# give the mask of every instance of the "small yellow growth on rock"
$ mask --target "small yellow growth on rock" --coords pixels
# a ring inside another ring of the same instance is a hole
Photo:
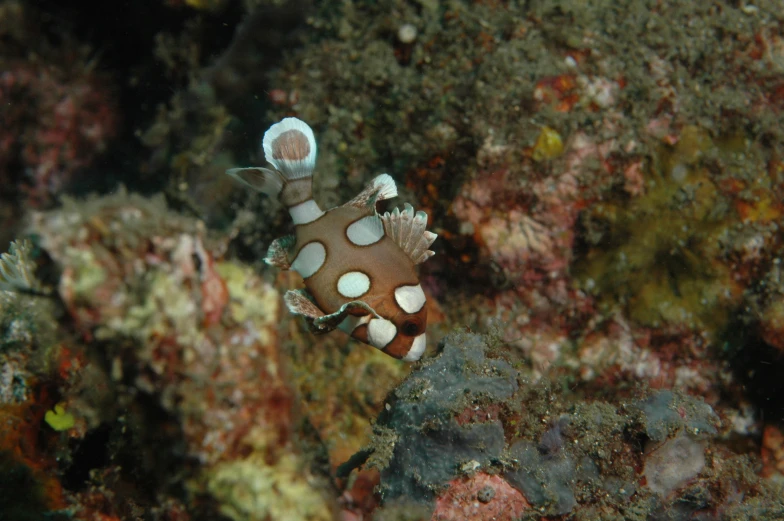
[[[559,156],[563,153],[564,146],[560,134],[552,128],[546,126],[542,128],[533,148],[532,157],[536,162],[553,159]]]
[[[73,415],[66,411],[62,403],[58,403],[53,409],[46,412],[44,419],[49,426],[56,431],[65,431],[75,426],[75,419]]]

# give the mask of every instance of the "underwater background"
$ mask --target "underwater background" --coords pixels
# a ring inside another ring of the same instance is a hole
[[[0,521],[111,521],[784,520],[784,38],[784,1],[571,0],[495,1],[135,0],[0,0],[0,253],[0,410]],[[302,287],[302,278],[263,263],[270,242],[294,229],[280,202],[245,189],[224,173],[235,166],[264,164],[260,138],[271,124],[293,115],[313,127],[319,147],[314,193],[323,209],[343,204],[383,171],[395,178],[400,197],[380,204],[386,211],[407,203],[428,213],[436,255],[419,270],[429,313],[428,348],[421,362],[407,365],[338,332],[316,336],[282,304],[285,291]]]

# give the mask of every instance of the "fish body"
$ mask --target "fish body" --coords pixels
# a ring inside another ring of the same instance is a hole
[[[341,206],[323,212],[312,196],[312,181],[317,151],[316,141],[309,126],[296,118],[287,118],[272,126],[265,134],[263,144],[266,159],[275,169],[255,167],[230,169],[227,173],[253,189],[275,196],[287,207],[295,225],[295,234],[278,239],[269,247],[266,262],[282,269],[293,269],[303,277],[305,289],[286,292],[284,299],[291,312],[304,316],[313,332],[324,333],[338,328],[363,342],[371,345],[394,357],[408,361],[419,360],[426,347],[427,308],[425,296],[419,283],[416,266],[434,254],[428,249],[437,236],[426,230],[427,216],[424,212],[415,212],[410,205],[381,215],[376,212],[376,202],[397,196],[394,180],[387,174],[378,175],[356,198]]]

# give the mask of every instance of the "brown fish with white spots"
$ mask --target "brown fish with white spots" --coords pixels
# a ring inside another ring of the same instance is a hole
[[[428,249],[437,236],[426,230],[427,216],[424,212],[415,212],[410,205],[379,216],[376,210],[376,202],[397,196],[397,188],[391,176],[384,174],[378,176],[352,200],[341,206],[323,212],[312,196],[312,179],[316,161],[317,145],[311,128],[299,119],[286,118],[269,128],[262,139],[265,158],[275,169],[256,167],[230,169],[227,173],[253,189],[275,196],[287,207],[295,225],[295,234],[275,240],[269,248],[265,262],[285,270],[293,269],[303,277],[306,289],[287,292],[284,299],[291,312],[305,317],[313,333],[323,333],[338,328],[398,359],[416,362],[426,350],[427,300],[419,283],[416,266],[435,254]]]

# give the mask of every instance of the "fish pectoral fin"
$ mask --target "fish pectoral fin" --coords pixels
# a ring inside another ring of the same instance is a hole
[[[270,245],[268,249],[267,254],[264,260],[269,265],[271,265],[283,270],[289,270],[291,267],[289,260],[288,254],[296,242],[296,238],[292,235],[288,235],[274,240]]]
[[[288,290],[284,296],[284,301],[289,310],[293,314],[303,316],[310,320],[318,319],[325,316],[324,314],[309,297],[307,290]]]
[[[372,307],[362,301],[353,301],[345,304],[336,312],[328,315],[324,315],[314,320],[314,327],[320,331],[327,332],[336,329],[341,322],[345,319],[348,314],[360,310],[379,318],[379,316]]]
[[[398,194],[395,182],[392,177],[387,174],[381,174],[372,181],[356,196],[345,205],[363,209],[368,208],[375,208],[375,204],[379,201],[397,197]]]
[[[428,249],[433,242],[437,238],[436,234],[426,230],[428,216],[424,211],[415,212],[411,204],[406,204],[402,212],[397,208],[392,212],[386,212],[381,217],[386,235],[390,237],[410,258],[416,264],[420,264],[432,256],[434,252]]]

